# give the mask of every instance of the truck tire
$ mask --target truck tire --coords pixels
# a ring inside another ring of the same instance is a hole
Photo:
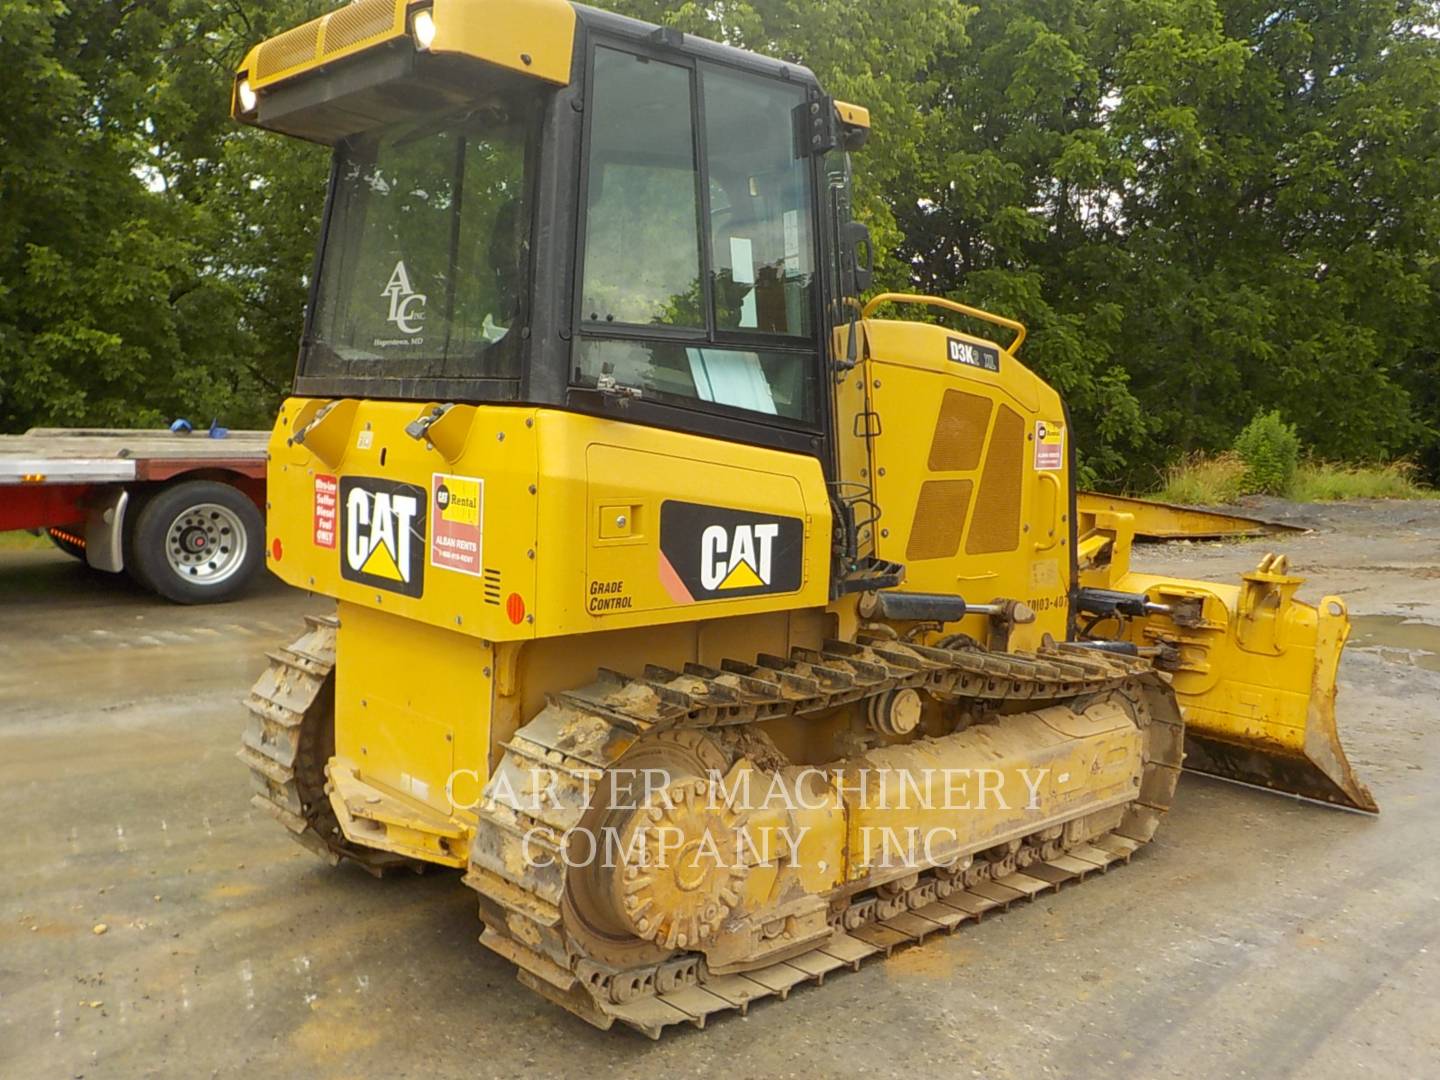
[[[237,595],[255,575],[263,561],[264,525],[260,511],[241,490],[218,481],[182,481],[153,494],[133,519],[128,538],[127,563],[137,581],[168,600],[186,605],[223,602]]]

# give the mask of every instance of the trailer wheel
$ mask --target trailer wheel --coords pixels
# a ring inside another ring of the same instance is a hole
[[[217,603],[235,596],[253,577],[263,561],[264,525],[259,511],[246,495],[234,487],[214,481],[185,481],[159,491],[148,500],[134,520],[127,557],[138,581],[162,596],[179,604]]]

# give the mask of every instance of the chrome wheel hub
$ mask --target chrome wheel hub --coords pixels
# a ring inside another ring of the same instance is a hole
[[[239,570],[245,558],[247,539],[243,525],[235,512],[219,504],[205,503],[188,508],[175,517],[167,531],[166,556],[169,567],[177,576],[201,585],[216,585],[226,580]]]

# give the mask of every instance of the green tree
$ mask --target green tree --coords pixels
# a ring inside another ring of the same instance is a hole
[[[127,5],[103,0],[15,0],[0,7],[0,108],[6,124],[0,147],[0,426],[9,431],[35,424],[156,424],[177,416],[267,425],[294,353],[315,221],[323,194],[324,155],[285,145],[258,146],[229,122],[226,88],[247,41],[313,13],[320,4],[272,4],[262,25],[238,4],[221,12],[192,0]]]
[[[1190,449],[1221,449],[1256,410],[1282,407],[1317,453],[1342,460],[1409,452],[1437,438],[1431,418],[1411,394],[1434,394],[1440,175],[1431,165],[1439,153],[1440,54],[1434,4],[1336,0],[1277,5],[1221,0],[996,0],[968,24],[976,48],[944,58],[936,70],[941,90],[927,106],[943,118],[939,172],[917,174],[900,185],[903,229],[920,285],[985,303],[1035,326],[1027,358],[1072,401],[1088,465],[1110,481],[1149,481],[1156,467]]]
[[[995,0],[981,5],[929,0],[619,0],[625,13],[812,66],[833,94],[871,107],[875,134],[856,160],[860,212],[876,233],[881,285],[917,287],[1020,317],[1033,331],[1023,357],[1062,392],[1073,409],[1087,478],[1142,485],[1182,452],[1227,448],[1250,416],[1279,408],[1311,451],[1335,461],[1413,454],[1440,476],[1440,82],[1440,13],[1434,0]],[[226,115],[232,71],[250,45],[333,5],[314,1],[8,0],[0,19],[0,424],[157,422],[178,414],[264,425],[291,375],[324,187],[325,150],[236,127]]]

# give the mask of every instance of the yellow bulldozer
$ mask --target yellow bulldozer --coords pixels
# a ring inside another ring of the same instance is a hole
[[[236,72],[231,109],[239,122],[333,147],[329,192],[294,386],[269,443],[267,565],[286,582],[337,601],[272,661],[252,692],[241,757],[254,775],[255,801],[319,856],[376,872],[454,867],[479,898],[481,943],[514,964],[526,985],[603,1029],[618,1021],[653,1035],[790,989],[1129,859],[1160,825],[1183,767],[1365,811],[1376,805],[1349,769],[1334,726],[1335,673],[1349,624],[1339,597],[1305,605],[1284,557],[1268,556],[1236,585],[1171,579],[1131,571],[1132,515],[1075,502],[1073,434],[1062,398],[1021,362],[1022,324],[939,297],[871,292],[873,252],[866,227],[851,218],[851,159],[869,135],[868,111],[828,96],[808,69],[562,0],[360,0],[258,44]]]

